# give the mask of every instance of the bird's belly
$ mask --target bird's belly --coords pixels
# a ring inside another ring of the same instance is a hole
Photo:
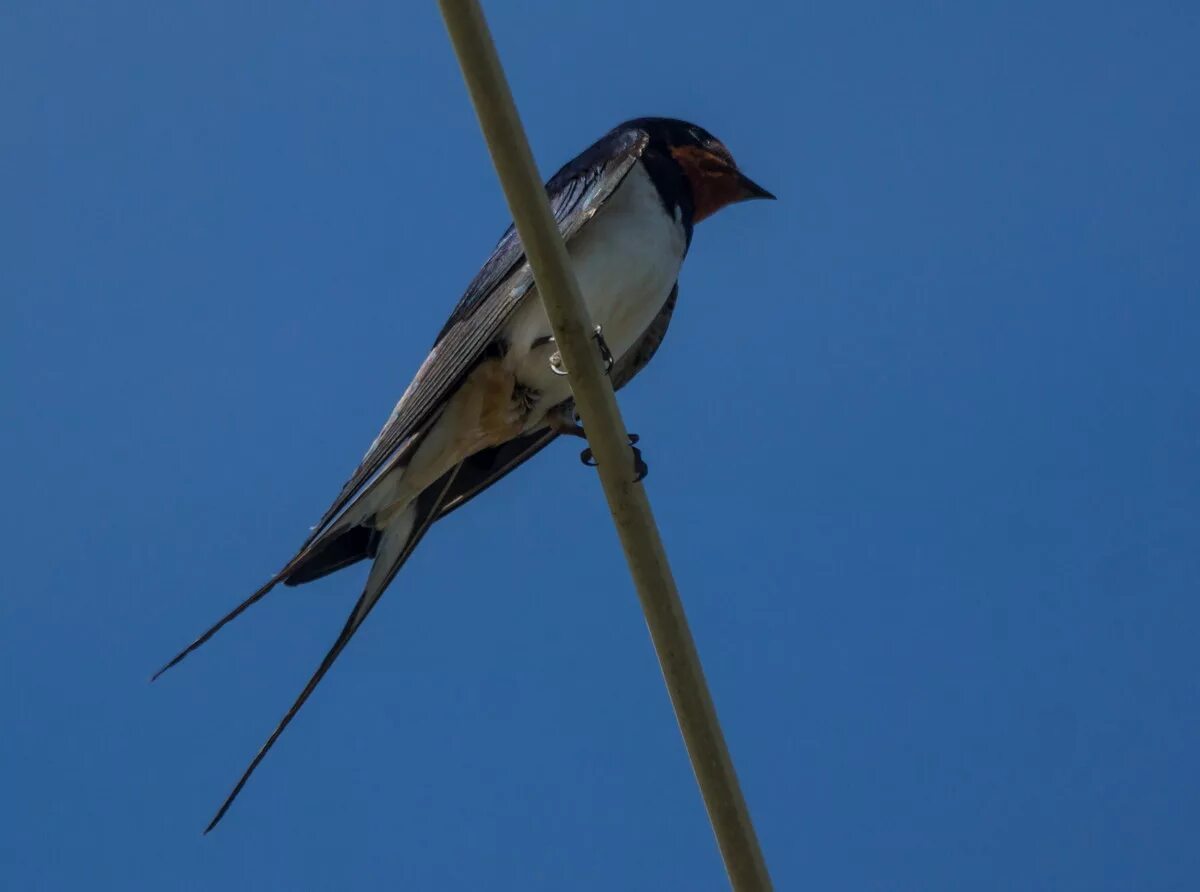
[[[571,251],[574,269],[590,314],[595,322],[603,327],[605,339],[614,356],[618,359],[633,346],[660,311],[678,276],[684,249],[682,230],[659,209],[652,214],[619,214],[598,217],[594,225]]]
[[[636,201],[626,201],[604,209],[569,246],[572,265],[591,318],[602,327],[604,340],[617,361],[635,344],[661,310],[678,277],[686,246],[682,228],[662,211],[656,193],[648,197],[656,204],[648,208]],[[537,415],[571,396],[566,379],[553,373],[548,362],[556,347],[543,342],[552,334],[541,300],[535,294],[518,309],[508,326],[509,360],[518,379],[541,394],[530,427],[542,420]],[[644,186],[653,192],[653,186],[647,182]]]

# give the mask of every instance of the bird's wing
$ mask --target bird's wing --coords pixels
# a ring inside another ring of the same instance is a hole
[[[157,678],[211,638],[221,628],[266,595],[313,552],[344,512],[398,461],[417,436],[427,428],[457,384],[471,370],[498,335],[506,319],[534,284],[519,236],[510,226],[455,308],[426,359],[354,473],[291,560],[276,575],[177,654],[152,677]],[[641,156],[650,137],[640,129],[628,129],[607,136],[553,176],[546,186],[553,213],[564,239],[569,241],[612,195]]]
[[[620,390],[647,366],[663,342],[677,303],[679,286],[676,281],[663,306],[647,328],[633,345],[616,363],[609,374],[615,391]]]
[[[437,519],[440,519],[468,502],[534,456],[560,435],[552,428],[543,428],[515,438],[503,444],[482,450],[464,461],[456,470],[457,476],[441,508]]]
[[[501,331],[505,321],[534,284],[516,228],[511,225],[456,307],[419,371],[361,462],[314,529],[312,539],[317,538],[392,465],[393,460],[409,438],[421,431]],[[564,239],[569,241],[615,191],[642,154],[649,137],[638,129],[622,134],[615,150],[565,177],[557,176],[547,184],[552,210]]]

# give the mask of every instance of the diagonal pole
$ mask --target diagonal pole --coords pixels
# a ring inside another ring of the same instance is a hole
[[[733,890],[771,890],[770,879],[719,723],[668,561],[644,488],[635,481],[627,435],[612,388],[591,336],[592,326],[549,204],[488,28],[477,0],[439,0],[439,5],[494,164],[527,255],[565,366],[571,371],[569,379],[598,468],[599,475],[640,600],[669,693]]]

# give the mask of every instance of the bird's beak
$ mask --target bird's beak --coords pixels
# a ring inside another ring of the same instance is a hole
[[[741,190],[739,200],[745,200],[764,199],[775,200],[776,196],[757,184],[739,171],[737,174]]]

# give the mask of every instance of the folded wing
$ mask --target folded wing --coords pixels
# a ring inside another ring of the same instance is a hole
[[[158,671],[154,679],[172,667],[284,580],[325,544],[329,535],[339,533],[338,521],[391,467],[400,462],[436,417],[450,395],[496,339],[505,321],[534,285],[519,236],[511,225],[455,308],[423,364],[361,462],[293,558],[276,575],[197,638]],[[557,173],[546,185],[552,210],[564,239],[569,241],[616,190],[646,148],[649,136],[638,128],[610,133]],[[498,464],[505,470],[496,477],[483,468],[477,470],[478,483],[493,482],[548,443],[547,439],[530,452],[528,442]],[[466,491],[450,494],[447,503],[462,504]],[[472,496],[484,487],[468,487]]]

